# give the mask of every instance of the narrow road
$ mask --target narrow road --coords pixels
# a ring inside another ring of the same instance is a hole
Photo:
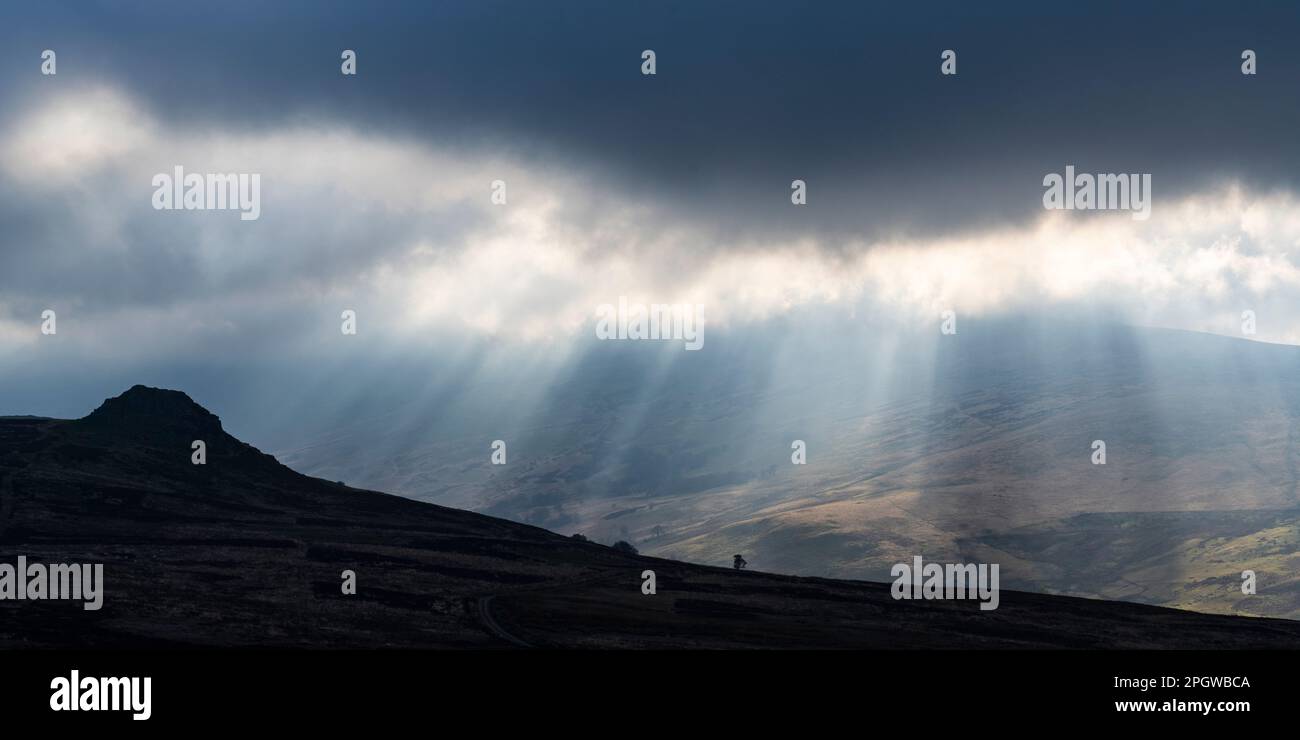
[[[491,612],[491,603],[495,596],[490,595],[477,598],[476,605],[478,616],[483,625],[495,636],[508,642],[518,647],[527,648],[533,648],[530,644],[507,631],[496,621]]]
[[[492,615],[491,602],[498,594],[477,597],[475,605],[476,615],[480,622],[492,635],[517,647],[526,648],[536,648],[533,645],[506,630]],[[567,581],[549,582],[507,590],[507,593],[518,593],[595,584],[620,577],[620,572],[601,571],[587,576]],[[639,580],[633,580],[633,587],[639,588]],[[641,571],[634,568],[636,574]]]

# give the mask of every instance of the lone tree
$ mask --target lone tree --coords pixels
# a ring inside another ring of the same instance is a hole
[[[743,558],[741,554],[735,554],[733,561],[733,567],[738,570],[743,569],[747,565],[747,561]]]
[[[624,540],[619,540],[612,545],[612,548],[621,552],[634,555],[638,554],[638,550],[630,543]]]

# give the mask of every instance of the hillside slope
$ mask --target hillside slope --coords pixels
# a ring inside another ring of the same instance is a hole
[[[899,602],[890,598],[887,585],[740,572],[630,555],[533,527],[302,476],[222,431],[220,420],[181,393],[136,386],[82,420],[0,417],[0,562],[94,562],[105,564],[105,604],[101,611],[84,611],[78,602],[0,601],[0,644],[7,648],[77,646],[438,647],[904,648],[909,647],[1300,647],[1300,623],[1204,615],[1138,605],[1006,592],[997,611],[980,612],[974,602]],[[649,568],[658,574],[658,594],[641,594],[641,573]],[[207,464],[191,464],[191,441],[207,442]],[[340,573],[356,571],[357,595],[342,595]]]
[[[936,559],[1001,562],[1005,586],[1031,591],[1123,600],[1231,614],[1300,619],[1300,348],[1205,334],[1127,327],[971,321],[954,336],[927,335],[893,348],[879,337],[848,334],[833,341],[714,340],[707,358],[585,356],[530,426],[515,429],[499,418],[479,429],[436,427],[437,411],[333,425],[324,441],[289,453],[293,467],[413,497],[612,541],[625,538],[649,554],[702,563],[720,563],[740,551],[765,571],[867,580],[887,579],[890,565],[920,552]],[[487,443],[496,437],[509,440],[513,456],[509,466],[488,465]],[[1244,597],[1239,589],[1245,569],[1258,573],[1258,593]],[[807,442],[806,465],[791,465],[791,442]],[[1107,444],[1106,465],[1092,464],[1094,440]],[[779,353],[794,368],[783,374],[772,368]]]

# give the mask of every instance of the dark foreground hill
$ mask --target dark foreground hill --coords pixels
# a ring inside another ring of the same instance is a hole
[[[1300,622],[1209,615],[1131,604],[1004,591],[999,609],[982,613],[975,602],[909,602],[892,600],[887,584],[769,575],[635,556],[524,525],[302,476],[222,431],[219,419],[181,393],[136,386],[82,420],[0,417],[0,563],[104,563],[104,607],[86,612],[79,601],[0,601],[0,645],[6,647],[133,646],[439,647],[798,648],[1229,648],[1300,647]],[[657,595],[641,593],[641,573],[648,568],[657,572]],[[193,440],[207,443],[207,464],[191,464]],[[341,594],[343,570],[356,572],[357,594]]]

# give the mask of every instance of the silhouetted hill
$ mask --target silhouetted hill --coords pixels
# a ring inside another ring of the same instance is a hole
[[[0,417],[0,562],[104,563],[106,600],[101,611],[85,611],[79,602],[0,600],[0,644],[9,647],[101,646],[476,647],[753,647],[757,648],[1056,647],[1300,647],[1300,622],[1215,616],[1123,603],[1004,592],[999,610],[981,613],[975,602],[902,602],[891,599],[888,584],[791,577],[714,568],[632,555],[530,526],[302,476],[222,431],[219,419],[181,393],[136,386],[77,422],[27,417]],[[658,594],[641,594],[641,572],[649,568],[658,574]],[[342,595],[340,573],[348,569],[356,573],[357,595]],[[207,443],[207,465],[191,464],[193,440]]]
[[[222,430],[219,417],[201,407],[183,392],[136,385],[118,397],[105,400],[103,404],[89,415],[78,422],[80,426],[101,428],[125,435],[158,437],[162,433],[185,434],[220,434]]]

